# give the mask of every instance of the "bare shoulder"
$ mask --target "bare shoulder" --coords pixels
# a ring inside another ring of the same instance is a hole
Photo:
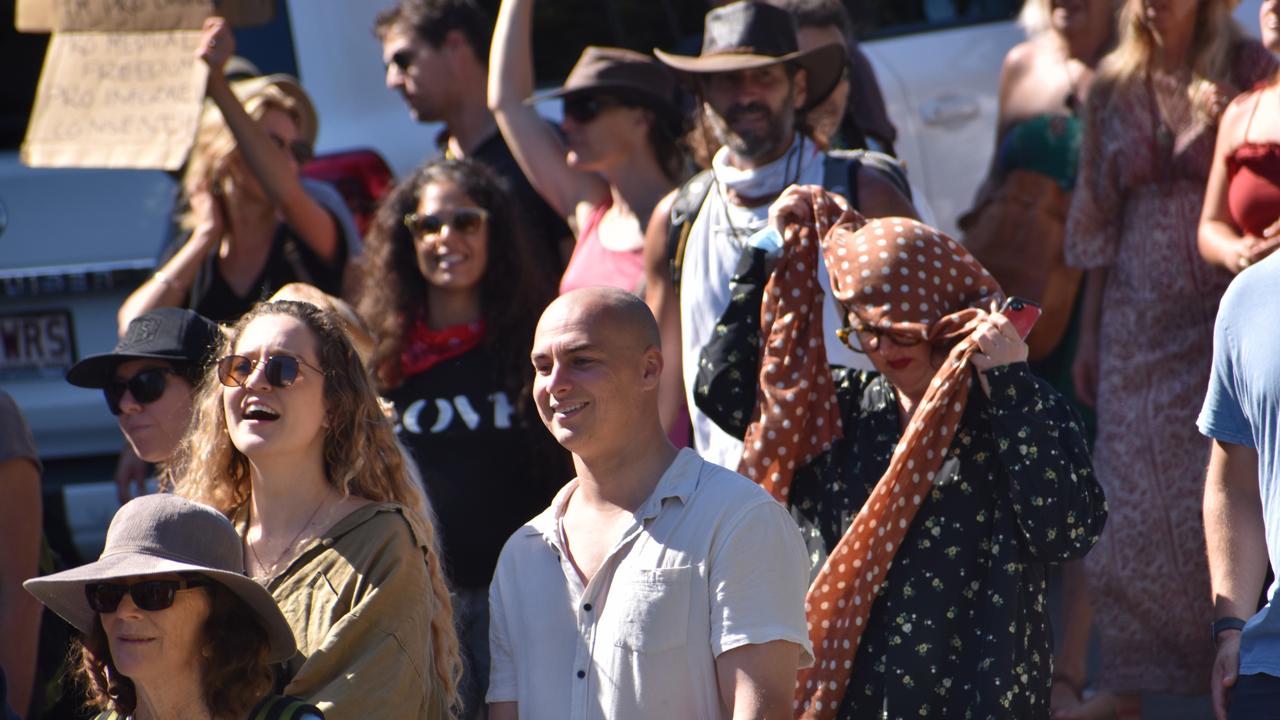
[[[903,217],[918,219],[918,213],[911,202],[898,188],[897,184],[885,175],[884,171],[863,164],[858,170],[858,184],[857,193],[860,212],[868,218]]]

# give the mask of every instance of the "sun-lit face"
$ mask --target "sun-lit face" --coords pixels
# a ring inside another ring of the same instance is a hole
[[[558,301],[545,312],[536,330],[531,356],[535,372],[532,394],[541,419],[560,444],[580,457],[606,456],[626,446],[638,424],[644,395],[656,387],[662,361],[655,348],[645,349],[625,331],[580,304]]]
[[[1189,30],[1195,22],[1198,10],[1202,2],[1210,0],[1130,0],[1142,3],[1143,17],[1147,25],[1156,35],[1158,39],[1160,36]]]
[[[119,672],[143,687],[160,684],[176,676],[182,676],[199,668],[205,643],[204,626],[211,609],[211,600],[208,589],[197,587],[176,591],[172,607],[151,611],[140,610],[126,592],[114,612],[99,615],[108,643],[112,660]],[[154,579],[177,580],[176,574],[134,577],[111,581],[127,584]]]
[[[422,190],[416,214],[420,220],[434,220],[429,230],[417,229],[412,230],[418,269],[433,289],[451,292],[463,292],[478,298],[481,282],[487,268],[489,240],[489,224],[486,210],[454,183],[444,180],[429,182]]]
[[[703,80],[708,120],[723,143],[728,146],[738,162],[745,167],[777,157],[791,143],[796,110],[803,105],[805,96],[805,73],[798,69],[792,77],[782,63],[752,69],[710,74]]]
[[[914,344],[902,344],[894,341],[891,336],[873,334],[868,332],[858,332],[858,341],[875,368],[902,394],[917,401],[923,396],[937,369],[932,356],[931,344],[922,341]]]
[[[154,463],[167,461],[175,450],[189,423],[193,408],[192,398],[193,388],[186,378],[173,372],[171,364],[164,360],[152,359],[133,359],[121,363],[115,368],[114,377],[117,382],[126,383],[141,373],[152,370],[161,371],[164,381],[164,390],[159,398],[145,404],[140,403],[127,388],[119,400],[120,414],[117,419],[121,430],[139,458],[147,462]]]
[[[301,320],[284,314],[258,316],[246,326],[235,344],[233,354],[247,358],[255,364],[243,387],[223,385],[223,404],[228,431],[235,447],[253,462],[298,457],[301,466],[305,458],[313,459],[323,457],[325,428],[327,424],[324,396],[324,377],[316,368],[320,368],[316,336]],[[297,376],[289,387],[276,387],[269,380],[268,358],[287,356],[300,360]]]
[[[1259,15],[1261,38],[1264,45],[1274,53],[1280,52],[1280,0],[1263,0],[1260,6]]]
[[[443,120],[449,102],[448,98],[449,80],[452,75],[444,47],[437,48],[422,39],[411,30],[393,26],[386,33],[382,41],[383,62],[386,68],[385,84],[387,88],[399,93],[406,104],[412,117],[419,122],[434,122]]]
[[[566,102],[562,124],[569,152],[566,159],[571,166],[589,172],[606,172],[625,163],[631,155],[647,146],[651,113],[641,108],[623,105],[613,98],[602,94],[597,96],[573,98]]]

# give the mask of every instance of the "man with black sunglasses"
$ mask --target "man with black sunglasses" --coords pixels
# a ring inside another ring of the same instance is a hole
[[[473,0],[399,0],[395,7],[380,12],[375,21],[374,32],[382,46],[387,88],[400,94],[414,119],[420,122],[440,122],[445,125],[436,142],[444,156],[453,159],[472,158],[490,167],[506,182],[519,207],[524,232],[534,255],[549,279],[558,280],[573,249],[573,235],[559,214],[535,191],[512,155],[486,103],[487,63],[494,19]]]
[[[163,463],[169,459],[186,430],[191,416],[194,391],[221,340],[218,324],[190,310],[168,307],[155,309],[132,320],[125,334],[111,352],[85,357],[67,372],[67,381],[76,386],[102,389],[109,409],[117,418],[130,450],[147,463]],[[146,482],[131,490],[126,484],[118,487],[121,501],[127,500],[134,492],[143,493]]]

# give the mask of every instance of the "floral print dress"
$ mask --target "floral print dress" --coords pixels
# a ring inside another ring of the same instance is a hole
[[[1026,720],[1049,717],[1052,641],[1045,597],[1046,564],[1081,557],[1094,545],[1106,520],[1106,503],[1094,475],[1079,420],[1066,401],[1021,363],[988,371],[992,400],[976,384],[937,481],[921,506],[881,588],[855,658],[851,683],[839,711],[840,718],[992,718]],[[810,534],[818,554],[833,549],[887,467],[901,430],[896,390],[878,373],[833,368],[845,435],[828,452],[798,471],[791,490],[792,511]],[[765,277],[763,253],[754,250],[746,252],[732,283],[733,299],[703,356],[695,396],[699,406],[728,431],[741,434],[750,411],[758,357],[759,310]]]

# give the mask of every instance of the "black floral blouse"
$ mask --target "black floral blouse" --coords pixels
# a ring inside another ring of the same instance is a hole
[[[987,371],[991,400],[975,382],[959,427],[931,493],[922,504],[882,586],[856,655],[850,686],[840,707],[839,718],[994,718],[1024,720],[1048,718],[1053,644],[1045,596],[1045,565],[1084,556],[1096,542],[1108,515],[1103,492],[1095,478],[1078,416],[1054,390],[1020,363]],[[832,368],[844,424],[844,437],[828,452],[798,472],[791,489],[792,509],[819,553],[832,551],[884,472],[901,433],[895,388],[877,373]],[[704,355],[695,393],[697,405],[729,432],[743,433],[753,404],[760,302],[766,272],[763,253],[748,250],[733,280],[733,299]]]

